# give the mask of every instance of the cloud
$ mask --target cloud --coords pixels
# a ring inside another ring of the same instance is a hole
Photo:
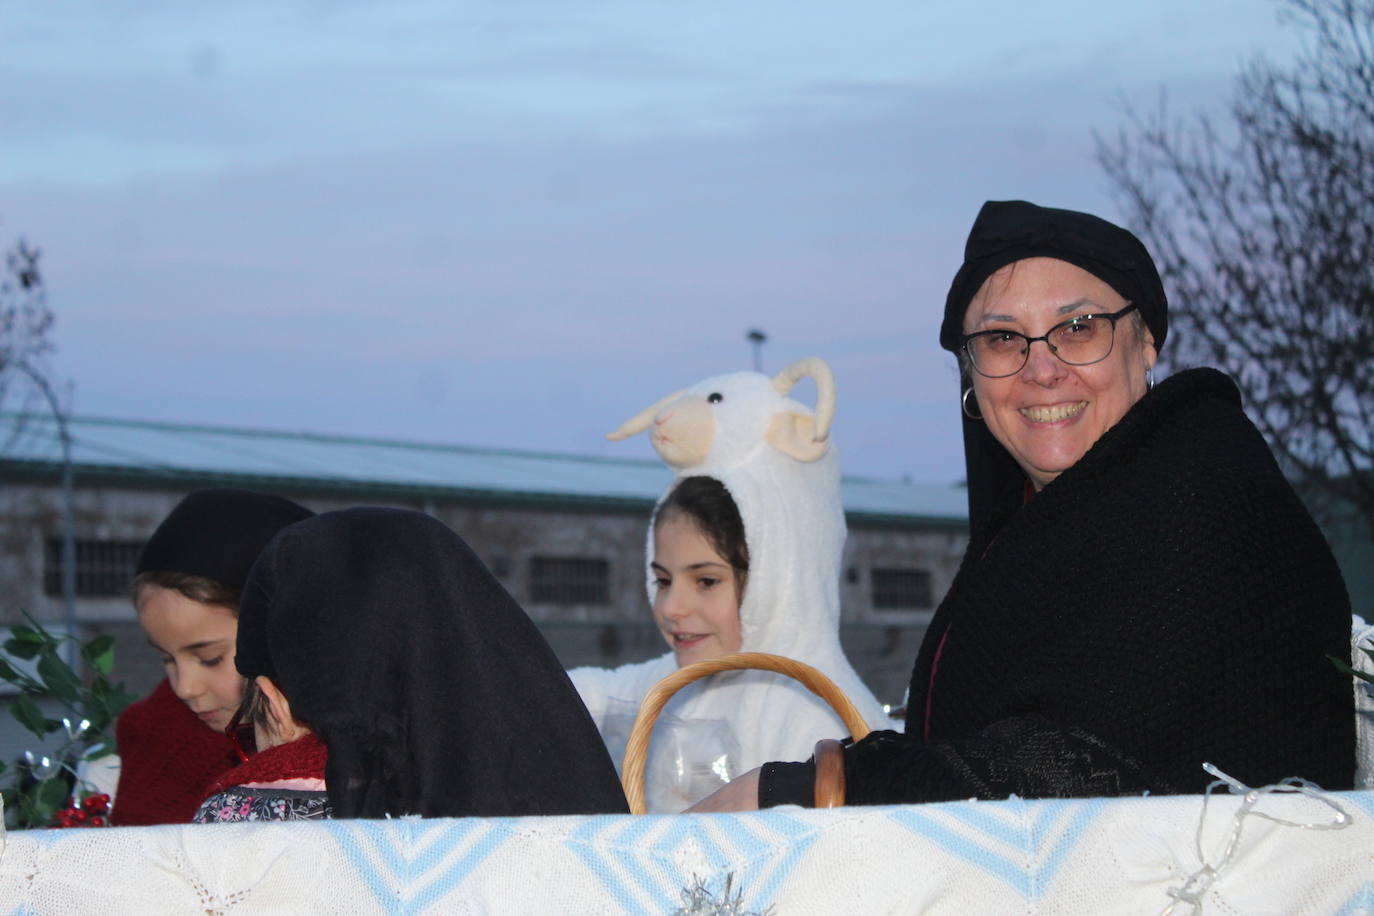
[[[0,79],[29,91],[0,100],[10,146],[0,181],[6,224],[43,246],[58,326],[59,369],[74,380],[80,412],[604,454],[650,454],[646,444],[609,445],[600,435],[647,401],[699,377],[749,366],[748,327],[767,330],[766,369],[815,353],[834,363],[841,391],[836,433],[848,472],[949,482],[963,476],[952,359],[934,344],[940,309],[970,221],[983,199],[1021,197],[1114,215],[1092,155],[1091,131],[1119,124],[1121,94],[1153,92],[1152,45],[1129,40],[1160,26],[1134,23],[1106,36],[1066,34],[1075,6],[1038,31],[1019,12],[987,34],[970,34],[962,6],[865,2],[856,6],[705,3],[658,20],[628,1],[579,7],[523,1],[466,5],[341,3],[235,4],[233,9],[125,4],[128,20],[96,11],[72,36],[53,26],[79,4],[19,23],[26,54],[0,56]],[[1180,109],[1225,93],[1224,68],[1177,65],[1168,80]]]

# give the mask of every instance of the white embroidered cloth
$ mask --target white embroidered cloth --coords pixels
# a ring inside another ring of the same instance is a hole
[[[1161,913],[1174,901],[1168,894],[1202,866],[1194,846],[1203,804],[1200,796],[1150,798],[979,802],[806,811],[789,807],[748,815],[356,821],[10,832],[0,854],[0,910],[44,914],[91,913],[674,913],[698,878],[719,894],[728,875],[747,910],[789,914],[970,913],[1072,914]],[[1201,899],[1202,912],[1260,914],[1374,913],[1374,790],[1330,794],[1351,819],[1343,830],[1306,830],[1255,818],[1243,820],[1237,853]],[[1329,821],[1333,809],[1302,795],[1268,795],[1256,809],[1297,822]],[[1240,798],[1221,794],[1212,798],[1202,830],[1202,847],[1209,860],[1232,828]]]

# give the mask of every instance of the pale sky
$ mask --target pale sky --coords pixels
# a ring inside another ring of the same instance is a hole
[[[1020,198],[1118,216],[1093,154],[1092,132],[1115,133],[1126,102],[1150,109],[1164,92],[1174,113],[1224,107],[1236,70],[1258,52],[1284,61],[1296,48],[1271,2],[1168,0],[1147,4],[771,0],[677,4],[607,0],[188,3],[0,0],[0,242],[22,235],[42,249],[59,350],[51,365],[78,413],[606,455],[652,456],[644,439],[608,444],[602,434],[657,398],[709,375],[750,368],[749,327],[766,330],[765,370],[811,354],[830,361],[840,388],[835,436],[845,473],[947,483],[963,475],[953,360],[935,344],[940,309],[970,223],[984,199]]]

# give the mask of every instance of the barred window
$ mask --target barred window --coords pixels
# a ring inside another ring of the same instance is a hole
[[[88,539],[78,539],[74,541],[75,553],[75,592],[78,597],[120,597],[128,593],[143,545],[143,541],[119,541]],[[62,595],[62,538],[51,538],[45,541],[44,562],[44,593],[55,598]]]
[[[583,558],[560,558],[535,556],[530,559],[530,596],[532,602],[565,605],[609,605],[609,563],[605,559]]]
[[[916,609],[929,608],[933,605],[931,575],[928,570],[905,568],[874,568],[872,572],[872,586],[873,608],[878,609]]]

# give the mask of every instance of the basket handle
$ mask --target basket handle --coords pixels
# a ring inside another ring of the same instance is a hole
[[[622,764],[622,783],[632,814],[645,814],[644,775],[652,729],[663,707],[680,689],[697,680],[723,671],[738,670],[766,670],[791,677],[828,703],[840,718],[855,740],[864,738],[871,730],[854,704],[831,679],[814,667],[792,659],[768,653],[749,652],[730,654],[684,666],[661,680],[649,690],[642,701],[629,737]],[[841,759],[840,774],[839,804],[843,804],[843,768]],[[822,761],[818,755],[818,783],[820,782]]]

